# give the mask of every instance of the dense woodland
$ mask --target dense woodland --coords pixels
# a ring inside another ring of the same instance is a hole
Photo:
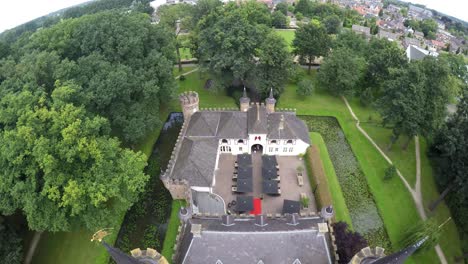
[[[358,97],[363,105],[377,108],[381,114],[384,126],[391,128],[393,132],[388,148],[400,137],[425,136],[432,144],[431,153],[438,173],[438,181],[457,223],[464,234],[468,234],[468,173],[467,160],[468,110],[467,73],[462,55],[443,53],[438,58],[428,57],[418,62],[408,62],[404,52],[393,42],[373,38],[369,41],[345,28],[364,21],[354,11],[341,9],[334,5],[301,0],[294,6],[280,5],[272,12],[263,4],[253,1],[224,4],[217,0],[201,0],[194,6],[184,4],[163,6],[157,12],[159,24],[151,24],[149,1],[101,0],[87,5],[71,8],[60,13],[60,19],[50,17],[31,22],[0,35],[0,168],[0,213],[4,215],[23,214],[31,230],[46,231],[67,231],[83,228],[91,230],[116,224],[115,212],[126,211],[138,198],[150,177],[144,173],[147,157],[132,149],[143,137],[161,126],[159,108],[174,97],[177,87],[172,74],[174,61],[180,63],[180,47],[189,46],[201,69],[214,81],[213,90],[225,91],[237,99],[243,86],[264,98],[272,87],[275,95],[280,98],[288,81],[298,84],[298,95],[313,95],[315,88],[293,61],[295,57],[310,69],[319,57],[323,58],[317,77],[317,85],[334,95]],[[291,54],[285,41],[273,31],[273,27],[281,28],[288,24],[285,14],[289,11],[308,19],[296,32]],[[458,111],[449,117],[445,107],[450,103],[458,103]],[[0,222],[0,229],[8,230],[4,235],[15,237],[15,230]],[[357,234],[347,234],[343,225],[341,233],[352,241]],[[189,33],[180,39],[178,28]],[[436,200],[431,211],[438,205]]]

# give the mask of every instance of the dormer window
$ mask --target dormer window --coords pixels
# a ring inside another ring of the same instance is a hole
[[[271,140],[271,142],[269,143],[273,144],[277,144],[277,140]]]
[[[242,139],[240,139],[236,142],[238,142],[238,144],[244,144],[244,140]]]
[[[228,144],[228,140],[226,139],[222,139],[222,143],[224,144]]]

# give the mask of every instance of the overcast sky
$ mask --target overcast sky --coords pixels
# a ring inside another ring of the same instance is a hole
[[[86,0],[2,0],[0,3],[0,32],[11,28],[47,14],[61,9],[88,1]],[[422,4],[439,11],[462,19],[468,22],[468,0],[411,0],[411,2]]]

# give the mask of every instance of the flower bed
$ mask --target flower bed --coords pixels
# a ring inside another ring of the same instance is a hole
[[[379,246],[391,249],[388,236],[372,195],[368,189],[367,181],[353,152],[337,120],[333,117],[305,116],[300,116],[307,124],[311,132],[317,132],[321,134],[325,142],[339,182],[342,189],[346,204],[349,210],[354,230],[362,234],[368,241],[371,246]]]

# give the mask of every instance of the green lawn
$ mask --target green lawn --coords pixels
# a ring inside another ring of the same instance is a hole
[[[188,60],[193,58],[193,57],[189,48],[182,47],[184,48],[180,48],[181,61],[182,60]]]
[[[182,71],[179,71],[178,65],[174,65],[173,71],[173,75],[176,76],[183,74],[192,70],[198,67],[195,66],[190,66],[182,67]]]
[[[327,179],[329,191],[332,197],[335,216],[336,221],[343,221],[347,223],[352,228],[352,223],[350,215],[343,196],[342,191],[337,178],[332,162],[330,159],[327,148],[324,141],[322,137],[319,133],[312,132],[310,134],[311,142],[319,148],[320,156],[324,169]]]
[[[172,263],[172,258],[174,251],[174,247],[176,240],[177,235],[178,233],[178,229],[180,225],[180,221],[178,217],[178,213],[181,207],[185,205],[185,201],[183,200],[174,200],[172,203],[172,207],[171,214],[168,225],[164,241],[163,248],[161,253],[166,259],[170,263]]]
[[[285,30],[275,29],[275,32],[279,35],[284,38],[288,45],[288,50],[291,51],[292,51],[292,43],[295,36],[295,31],[293,30]]]

